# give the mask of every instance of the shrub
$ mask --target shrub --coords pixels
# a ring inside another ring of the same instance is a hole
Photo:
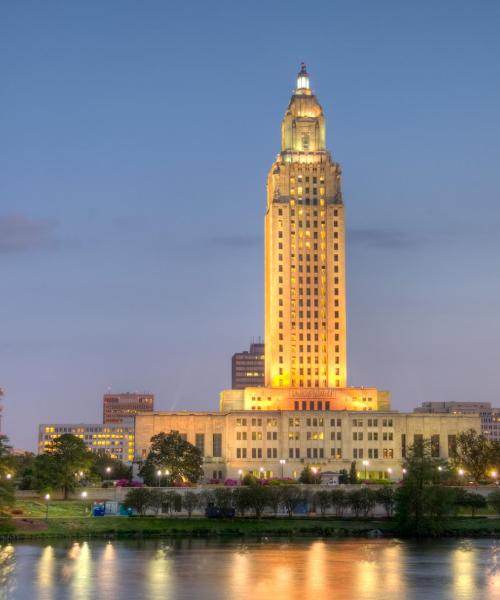
[[[471,510],[471,516],[475,516],[476,510],[481,508],[485,508],[487,504],[486,498],[482,495],[477,493],[467,491],[460,489],[460,493],[455,493],[454,504]]]
[[[310,465],[306,465],[302,471],[299,477],[299,482],[305,484],[318,484],[321,479],[320,473],[314,473]]]
[[[227,509],[232,508],[233,500],[233,490],[224,487],[214,490],[214,495],[215,505],[219,508],[223,510]]]
[[[488,495],[487,500],[488,505],[490,506],[495,513],[496,514],[500,516],[500,490],[495,490]]]
[[[254,477],[251,473],[247,473],[243,476],[242,481],[242,485],[254,485],[258,483],[258,481],[256,477]]]

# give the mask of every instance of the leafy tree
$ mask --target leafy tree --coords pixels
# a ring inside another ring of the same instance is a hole
[[[30,452],[24,452],[24,453],[11,456],[10,463],[12,470],[15,475],[16,486],[21,490],[25,490],[34,489],[34,483],[33,468],[35,459],[35,455]]]
[[[350,490],[347,494],[347,503],[355,517],[359,517],[363,508],[363,499],[361,493],[361,488],[356,490]]]
[[[132,478],[132,468],[128,466],[118,459],[112,458],[108,452],[104,450],[99,450],[94,456],[94,461],[91,470],[91,472],[101,480],[107,480],[111,479],[116,480],[126,480],[130,481]]]
[[[395,493],[393,487],[385,485],[376,491],[376,501],[383,506],[386,513],[387,517],[392,517],[394,511],[395,499]]]
[[[275,516],[278,513],[281,501],[281,490],[279,486],[267,486],[269,499],[269,506]]]
[[[377,498],[376,491],[371,488],[364,487],[359,490],[360,492],[361,509],[362,513],[365,518],[372,512],[375,507],[377,502]]]
[[[310,465],[306,465],[302,471],[299,477],[299,482],[305,484],[318,484],[322,478],[318,472],[314,472]]]
[[[73,491],[79,486],[80,472],[88,473],[93,462],[93,454],[87,449],[83,440],[72,434],[63,434],[52,440],[45,453],[37,456],[34,461],[33,472],[35,487],[40,491],[47,491],[55,489],[62,489],[64,500],[68,499],[69,493]]]
[[[293,517],[293,513],[299,505],[304,500],[304,496],[302,492],[298,486],[283,486],[280,490],[280,504],[286,512],[289,518]]]
[[[7,479],[7,475],[12,475],[12,469],[10,461],[11,457],[11,446],[9,445],[7,436],[0,435],[0,511],[9,506],[12,506],[14,502],[14,493],[12,481],[11,479]]]
[[[331,505],[331,493],[326,490],[319,490],[315,495],[315,501],[319,507],[322,516],[326,516],[325,515],[328,509]]]
[[[161,494],[162,500],[161,505],[162,511],[167,513],[180,512],[182,509],[182,495],[175,491],[169,491],[165,493],[156,490],[156,492]]]
[[[462,507],[470,509],[472,518],[474,517],[477,510],[486,507],[487,503],[486,499],[483,495],[476,493],[466,491],[459,488],[460,489],[455,491],[454,504]]]
[[[143,478],[147,485],[154,485],[158,482],[157,471],[165,472],[167,469],[171,475],[163,477],[168,482],[178,482],[186,479],[193,483],[197,482],[203,474],[202,466],[202,458],[200,450],[195,446],[186,441],[177,431],[172,431],[167,434],[162,432],[152,437],[150,450],[148,456],[139,473]]]
[[[492,508],[496,515],[500,516],[500,490],[495,490],[488,495],[487,500],[488,505]]]
[[[454,508],[455,490],[451,488],[438,485],[432,485],[424,488],[424,502],[426,507],[425,511],[429,518],[433,519],[433,522],[441,524],[442,519],[450,516]]]
[[[437,467],[442,465],[442,461],[432,457],[430,440],[424,440],[420,443],[409,447],[403,466],[406,470],[406,475],[401,486],[396,493],[395,514],[399,529],[402,534],[410,534],[418,537],[437,534],[442,529],[442,519],[435,516],[448,514],[453,505],[449,494],[434,489],[433,483],[436,479]]]
[[[128,508],[132,508],[133,509],[142,516],[146,513],[148,509],[156,507],[158,500],[158,496],[152,492],[159,492],[156,490],[151,490],[147,488],[132,488],[127,494],[124,501],[124,505]]]
[[[339,473],[339,484],[348,484],[349,482],[349,475],[346,469],[341,469]]]
[[[222,488],[216,488],[214,491],[215,505],[222,510],[226,510],[232,508],[233,502],[233,492],[231,488],[224,487]]]
[[[211,505],[215,505],[215,496],[213,490],[207,489],[203,489],[199,495],[200,507],[204,509],[205,509]]]
[[[244,517],[246,512],[250,508],[248,488],[248,485],[244,486],[241,486],[235,489],[233,493],[233,499],[234,505],[236,510],[240,516]]]
[[[485,477],[488,468],[492,466],[495,456],[496,445],[493,445],[485,436],[477,433],[473,428],[458,434],[456,440],[456,452],[453,461],[456,468],[462,468],[477,482]]]
[[[7,474],[11,474],[12,447],[10,446],[8,437],[0,434],[0,478],[4,478]]]
[[[267,486],[257,485],[252,485],[250,486],[246,486],[245,488],[247,495],[247,499],[249,508],[254,511],[255,517],[259,520],[265,508],[269,505],[270,497],[269,490]]]
[[[354,460],[351,464],[349,474],[349,483],[352,484],[357,484],[358,482],[358,478],[356,466],[356,462]]]
[[[335,511],[336,517],[342,517],[345,509],[348,504],[348,500],[346,492],[342,489],[334,489],[330,492],[331,504]]]
[[[182,505],[184,509],[188,514],[188,517],[191,517],[194,510],[199,507],[200,503],[200,499],[198,495],[194,492],[190,491],[186,491],[182,497]]]

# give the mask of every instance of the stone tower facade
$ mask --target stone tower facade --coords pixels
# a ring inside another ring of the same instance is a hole
[[[269,172],[267,183],[267,204],[265,220],[265,379],[267,387],[304,388],[343,388],[347,386],[344,209],[341,190],[341,170],[326,148],[325,119],[321,105],[311,90],[307,71],[304,63],[297,77],[297,84],[282,122],[281,149]]]

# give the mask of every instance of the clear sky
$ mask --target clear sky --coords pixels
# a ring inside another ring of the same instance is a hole
[[[1,2],[0,12],[0,386],[5,387],[4,430],[17,447],[35,448],[38,422],[99,422],[104,391],[154,391],[158,409],[218,409],[218,391],[230,385],[230,357],[263,332],[263,225],[266,173],[279,149],[281,120],[301,61],[307,62],[312,84],[327,115],[327,145],[343,168],[348,237],[349,384],[373,385],[392,390],[394,409],[409,410],[424,400],[475,400],[500,402],[500,1],[419,1],[213,2],[117,1],[49,2]]]

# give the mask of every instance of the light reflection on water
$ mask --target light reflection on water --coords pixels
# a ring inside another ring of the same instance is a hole
[[[495,540],[448,540],[426,543],[391,540],[266,540],[260,541],[164,540],[28,544],[0,545],[0,599],[72,599],[78,600],[131,598],[166,599],[302,600],[332,597],[336,600],[477,600],[500,600],[500,543]]]

